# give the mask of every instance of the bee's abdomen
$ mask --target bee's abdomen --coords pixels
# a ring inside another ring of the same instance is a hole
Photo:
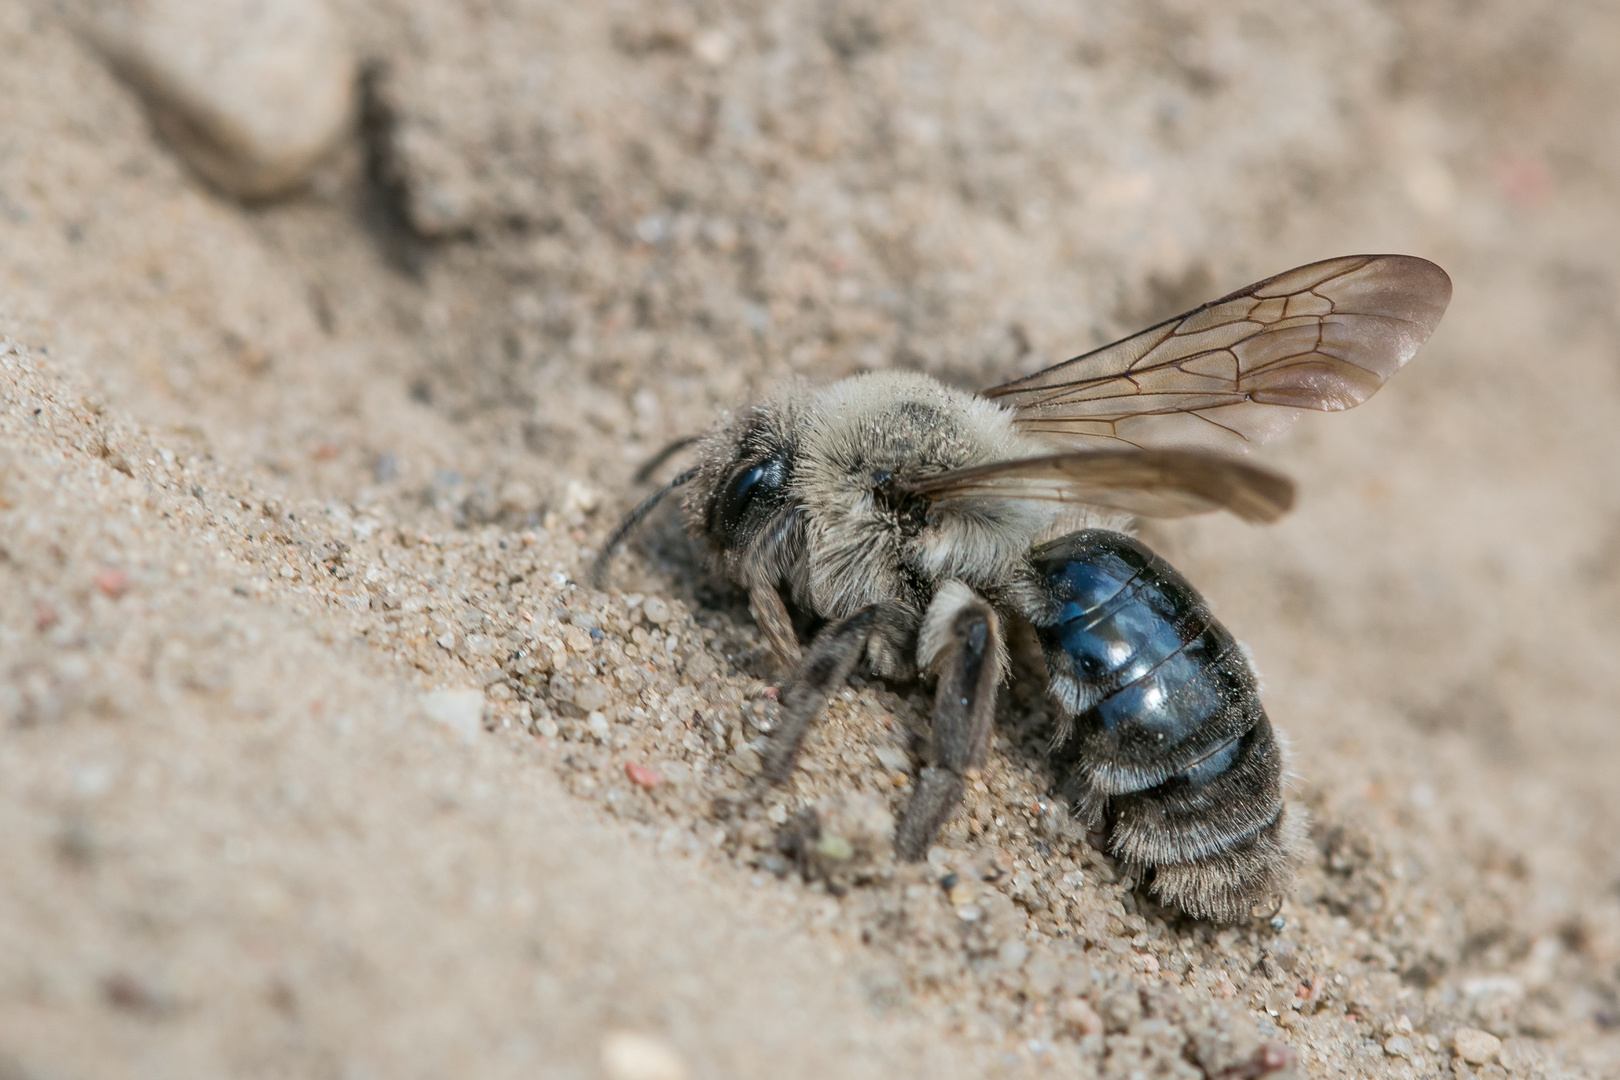
[[[1154,888],[1163,900],[1205,917],[1240,919],[1254,902],[1281,891],[1287,880],[1287,843],[1283,834],[1280,753],[1260,701],[1256,679],[1243,651],[1184,577],[1134,538],[1104,530],[1086,530],[1045,545],[1031,555],[1045,602],[1035,621],[1049,670],[1052,694],[1072,718],[1073,730],[1058,751],[1059,764],[1068,766],[1067,792],[1092,827],[1108,829],[1110,850],[1131,864],[1153,872]]]

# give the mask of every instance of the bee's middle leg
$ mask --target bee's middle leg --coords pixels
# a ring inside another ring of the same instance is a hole
[[[996,692],[1005,662],[998,621],[990,604],[964,586],[954,582],[941,589],[925,617],[920,650],[921,664],[939,673],[933,713],[933,738],[930,764],[921,770],[915,790],[897,830],[896,849],[901,858],[914,861],[923,859],[939,830],[957,809],[963,795],[966,771],[984,762],[992,730]]]

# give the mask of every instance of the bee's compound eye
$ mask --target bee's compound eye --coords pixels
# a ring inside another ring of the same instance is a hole
[[[786,469],[781,459],[770,459],[738,472],[732,479],[721,498],[720,513],[721,530],[727,534],[734,533],[752,507],[762,498],[768,500],[781,491],[786,479]]]

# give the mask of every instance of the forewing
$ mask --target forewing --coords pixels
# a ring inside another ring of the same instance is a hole
[[[1102,506],[1151,517],[1180,517],[1224,508],[1249,521],[1270,522],[1292,507],[1295,486],[1288,478],[1235,460],[1196,451],[1176,450],[1116,450],[1075,452],[999,462],[937,474],[901,485],[903,490],[939,502],[973,499],[1033,500]]]
[[[1451,297],[1451,279],[1436,264],[1407,255],[1367,255],[1327,259],[1274,276],[1126,339],[983,393],[1016,411],[1019,428],[1064,447],[1195,447],[1232,453],[1269,439],[1293,423],[1301,410],[1338,411],[1362,403],[1411,358],[1437,325]]]

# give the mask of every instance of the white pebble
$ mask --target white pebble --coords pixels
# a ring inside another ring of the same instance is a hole
[[[603,1071],[608,1080],[688,1080],[690,1073],[684,1061],[670,1044],[658,1037],[634,1032],[618,1031],[609,1033],[603,1040],[601,1047],[601,1060]]]
[[[649,622],[660,626],[668,622],[671,616],[671,612],[667,603],[657,596],[648,596],[642,603],[641,608],[644,615]]]
[[[693,39],[692,50],[694,55],[710,67],[720,67],[731,57],[734,47],[732,39],[723,30],[713,29],[699,34]]]
[[[562,513],[567,514],[578,512],[590,513],[602,502],[602,493],[589,483],[575,479],[566,482],[562,503]]]
[[[587,727],[594,738],[603,743],[607,742],[610,734],[608,722],[604,713],[600,711],[592,711],[587,718]]]
[[[86,29],[111,62],[146,98],[158,130],[195,170],[221,189],[243,198],[264,198],[302,185],[354,119],[357,62],[325,0],[137,0],[131,3],[98,5]]]

